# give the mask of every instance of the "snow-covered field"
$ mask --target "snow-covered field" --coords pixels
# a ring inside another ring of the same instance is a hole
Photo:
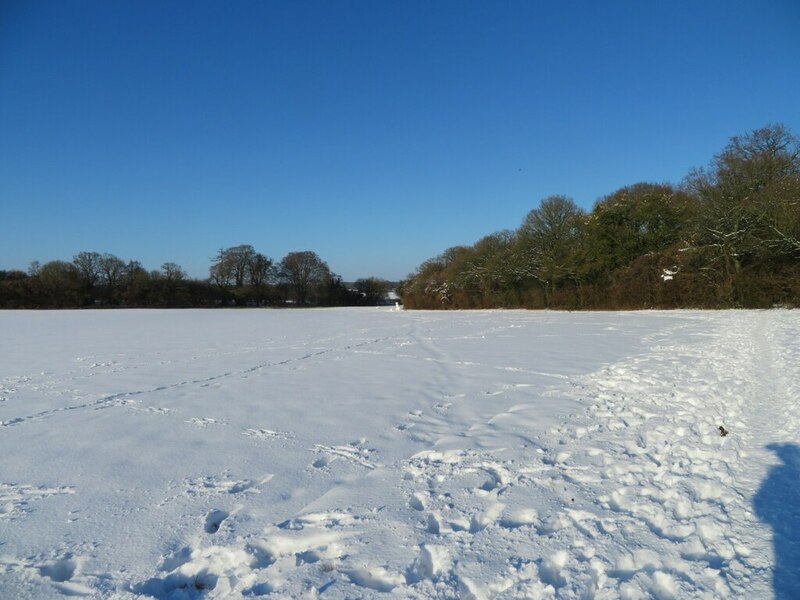
[[[1,312],[0,325],[0,597],[213,598],[267,596],[283,598],[799,598],[800,587],[800,312],[711,312],[565,313],[508,311],[406,312],[383,309],[320,310]]]

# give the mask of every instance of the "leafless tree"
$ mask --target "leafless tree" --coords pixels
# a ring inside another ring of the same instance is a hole
[[[101,255],[96,252],[90,252],[82,251],[73,257],[73,264],[76,268],[83,284],[89,289],[93,288],[96,284],[100,276],[100,267]]]
[[[296,303],[302,305],[307,303],[312,297],[314,290],[319,288],[327,282],[331,275],[328,265],[315,253],[311,251],[302,251],[288,253],[280,262],[280,272],[281,278],[291,291]]]
[[[272,261],[265,256],[256,252],[252,245],[241,245],[224,249],[220,249],[214,259],[209,271],[211,280],[218,285],[225,287],[232,285],[236,288],[240,288],[247,284],[260,285],[266,282],[269,276]]]
[[[113,254],[105,253],[98,259],[98,267],[102,283],[107,287],[109,300],[113,301],[115,292],[124,275],[126,267],[126,263]]]

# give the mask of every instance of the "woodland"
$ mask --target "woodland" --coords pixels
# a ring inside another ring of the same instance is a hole
[[[70,262],[57,260],[41,264],[35,261],[27,271],[0,271],[0,308],[182,308],[245,307],[282,306],[286,307],[378,305],[385,303],[391,283],[376,277],[367,277],[347,285],[314,251],[290,252],[277,263],[247,244],[219,250],[211,260],[208,279],[191,279],[181,266],[173,262],[166,262],[157,270],[147,270],[136,260],[125,261],[113,254],[88,251],[78,252]]]
[[[527,214],[518,229],[491,233],[471,246],[455,246],[426,261],[398,287],[406,308],[451,309],[511,307],[568,309],[741,308],[797,307],[800,303],[800,141],[787,127],[776,123],[733,138],[705,167],[692,170],[679,185],[664,183],[635,183],[599,199],[588,213],[566,196],[549,196]]]

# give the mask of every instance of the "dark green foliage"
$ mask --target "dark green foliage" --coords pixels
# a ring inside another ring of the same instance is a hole
[[[618,268],[628,266],[639,257],[653,253],[660,253],[687,237],[685,229],[693,201],[687,194],[676,191],[670,186],[640,183],[620,190],[597,202],[584,227],[579,259],[581,273],[590,279],[603,278]]]
[[[364,279],[360,279],[355,282],[354,287],[359,297],[358,302],[364,305],[373,305],[371,306],[386,304],[387,300],[387,295],[391,288],[391,284],[386,280],[374,277]]]

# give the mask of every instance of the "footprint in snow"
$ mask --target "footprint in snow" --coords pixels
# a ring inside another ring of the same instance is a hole
[[[319,469],[326,467],[330,463],[332,459],[328,456],[321,456],[312,462],[312,467]]]
[[[61,583],[71,580],[75,574],[79,564],[71,555],[67,556],[50,563],[46,563],[38,567],[40,575],[49,578],[52,582]]]
[[[193,417],[183,422],[185,422],[194,425],[201,428],[205,428],[212,425],[222,425],[226,422],[212,418],[206,417],[201,418]]]
[[[96,596],[97,590],[91,586],[92,577],[88,577],[82,573],[83,564],[87,561],[85,557],[74,555],[71,551],[60,555],[56,552],[48,556],[31,557],[27,559],[19,559],[7,557],[0,558],[0,571],[10,574],[16,572],[31,580],[40,579],[50,584],[62,595],[80,597]]]
[[[205,524],[204,528],[206,533],[213,534],[218,532],[223,522],[229,517],[230,513],[219,509],[215,509],[208,513],[205,518]]]
[[[238,480],[227,478],[227,474],[222,478],[211,476],[184,479],[182,483],[183,491],[162,501],[159,506],[163,506],[181,497],[207,496],[227,494],[254,493],[261,493],[259,488],[271,480],[274,475],[270,474],[259,480],[248,479]]]

